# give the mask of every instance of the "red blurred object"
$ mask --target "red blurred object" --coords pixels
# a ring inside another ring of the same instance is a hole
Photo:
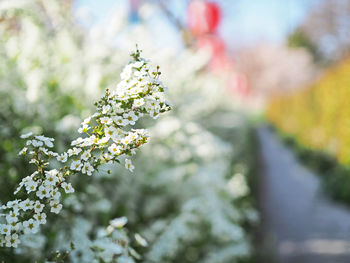
[[[205,35],[200,37],[199,37],[197,41],[197,48],[200,49],[208,49],[211,54],[211,59],[209,67],[213,70],[226,70],[230,68],[233,68],[233,62],[231,58],[229,58],[226,52],[226,47],[225,43],[220,36],[214,35]]]
[[[197,36],[209,33],[213,33],[216,29],[220,21],[221,17],[221,13],[219,7],[216,3],[212,2],[196,0],[190,3],[188,7],[188,24],[189,28],[193,34]]]

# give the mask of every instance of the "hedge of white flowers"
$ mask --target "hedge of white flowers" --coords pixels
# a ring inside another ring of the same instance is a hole
[[[0,260],[12,262],[116,262],[120,263],[147,262],[232,262],[249,257],[251,253],[250,234],[244,226],[256,220],[256,214],[250,202],[250,192],[246,180],[250,164],[242,157],[247,151],[249,140],[246,136],[245,121],[236,122],[230,101],[224,91],[219,78],[205,70],[208,55],[186,49],[182,51],[155,49],[145,16],[143,22],[125,30],[113,26],[113,21],[120,25],[126,24],[123,16],[119,14],[111,18],[111,28],[95,28],[83,31],[72,18],[69,6],[58,0],[41,0],[21,1],[15,0],[0,5],[0,32],[3,37],[0,41],[0,55],[2,59],[0,66],[0,133],[3,139],[0,143],[0,172],[5,175],[0,177],[1,237]],[[160,66],[169,87],[168,96],[174,106],[172,111],[157,119],[169,106],[163,95],[166,89],[159,80],[159,68],[151,69],[149,62],[140,58],[140,54],[135,52],[131,63],[122,69],[130,49],[138,41],[145,54]],[[112,32],[125,38],[117,48],[105,41]],[[211,132],[212,128],[236,134],[232,143]],[[158,11],[155,7],[145,4],[145,14]],[[17,139],[22,134],[27,135],[27,143]],[[134,156],[137,149],[148,142],[138,154]],[[98,100],[95,109],[90,105]],[[105,88],[107,92],[99,99]],[[122,165],[113,165],[117,161]]]
[[[46,223],[46,212],[58,213],[62,210],[61,197],[62,190],[67,194],[75,192],[73,186],[68,182],[70,177],[85,174],[90,176],[103,165],[109,163],[120,162],[121,157],[135,155],[136,149],[148,141],[147,132],[143,129],[133,129],[127,128],[135,125],[136,121],[146,114],[156,119],[159,114],[168,111],[171,107],[165,102],[163,94],[166,87],[158,80],[160,74],[159,67],[154,72],[149,66],[148,62],[140,57],[140,50],[132,54],[134,60],[126,66],[121,74],[121,81],[113,91],[106,90],[105,95],[95,104],[97,112],[85,119],[78,130],[85,137],[79,137],[71,142],[72,148],[60,154],[49,149],[53,147],[54,139],[40,135],[34,135],[30,132],[21,136],[22,139],[27,139],[26,146],[20,151],[19,155],[29,155],[31,164],[36,167],[36,171],[21,180],[14,194],[22,190],[29,196],[25,200],[17,199],[8,202],[0,208],[1,214],[5,222],[0,225],[0,246],[17,247],[20,242],[19,235],[26,233],[37,233],[40,225]],[[56,169],[50,169],[50,158],[55,158],[66,166]],[[125,158],[125,167],[131,171],[135,170],[131,160]]]

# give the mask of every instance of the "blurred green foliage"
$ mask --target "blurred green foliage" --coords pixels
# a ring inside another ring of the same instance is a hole
[[[321,59],[321,55],[319,54],[317,46],[313,43],[306,33],[303,31],[299,29],[295,29],[287,38],[287,43],[289,47],[294,48],[303,48],[307,50],[312,56],[315,63],[319,63]]]

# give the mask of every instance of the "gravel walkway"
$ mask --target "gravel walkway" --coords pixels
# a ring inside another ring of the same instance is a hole
[[[300,164],[291,151],[287,149],[267,127],[261,127],[258,131],[258,137],[260,144],[260,159],[262,170],[259,179],[259,195],[262,220],[262,236],[261,245],[265,256],[271,252],[272,257],[265,262],[298,263],[350,263],[350,210],[342,205],[329,201],[320,188],[319,178]]]

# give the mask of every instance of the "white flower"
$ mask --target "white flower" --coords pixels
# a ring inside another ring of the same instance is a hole
[[[89,159],[91,156],[90,152],[88,151],[84,151],[84,152],[81,156],[81,160],[85,160],[85,161]]]
[[[110,225],[115,228],[121,228],[127,223],[128,219],[125,217],[119,217],[121,218],[116,218],[110,221]]]
[[[24,182],[24,183],[27,193],[29,193],[36,190],[38,183],[31,178],[32,177],[26,177],[29,179],[24,178],[27,180],[23,180]]]
[[[61,185],[61,186],[64,190],[66,193],[73,193],[74,191],[74,189],[70,183],[63,182]]]
[[[121,74],[120,75],[121,79],[124,80],[130,79],[132,74],[132,65],[130,64],[126,66],[125,66]]]
[[[46,224],[46,217],[47,217],[45,213],[38,213],[34,215],[34,217],[39,224]]]
[[[52,138],[51,138],[43,136],[35,136],[36,139],[41,141],[44,142],[47,147],[53,147],[53,143],[51,143],[55,140]],[[33,145],[34,147],[34,144]]]
[[[127,146],[129,143],[133,141],[131,137],[130,136],[126,136],[123,140],[122,138],[122,143]]]
[[[139,244],[144,247],[147,247],[148,243],[147,242],[141,235],[137,234],[135,234],[135,238],[138,244]]]
[[[45,183],[48,185],[57,185],[55,184],[59,181],[58,172],[56,169],[52,169],[54,170],[45,171],[46,178],[45,179]]]
[[[19,238],[18,240],[18,236],[17,234],[13,234],[11,235],[7,235],[5,238],[7,248],[8,247],[12,247],[17,248],[17,247],[20,242]]]
[[[56,200],[52,200],[54,201],[50,201],[51,210],[49,210],[53,213],[54,213],[58,214],[62,208],[62,204],[61,204]]]
[[[90,116],[85,119],[84,120],[82,124],[82,125],[86,125],[90,124],[91,118],[91,116]]]
[[[114,143],[109,147],[108,148],[109,152],[114,155],[119,155],[121,153],[121,149],[120,146],[119,146]]]
[[[80,160],[76,160],[78,161],[73,161],[71,164],[70,169],[73,170],[79,171],[81,170],[82,164]]]
[[[28,148],[26,147],[25,147],[17,154],[20,155],[25,155],[27,152]]]
[[[43,204],[42,204],[38,201],[36,201],[34,205],[34,209],[35,213],[39,213],[43,210],[44,206]]]
[[[136,141],[138,139],[139,135],[135,132],[133,132],[129,133],[129,134],[126,138],[128,139],[126,140],[132,141]]]
[[[128,124],[128,120],[127,120],[120,116],[115,116],[114,115],[113,120],[117,125],[122,126],[126,126]]]
[[[38,231],[39,227],[39,225],[38,221],[31,219],[28,220],[23,222],[23,226],[25,234],[26,233],[36,233]]]
[[[89,146],[93,144],[98,144],[100,143],[100,139],[94,135],[93,135],[88,138],[86,138],[86,145]]]
[[[135,168],[132,164],[131,160],[129,159],[125,159],[125,169],[126,167],[129,171],[133,172],[134,168]]]
[[[111,126],[109,127],[105,127],[105,129],[104,129],[106,137],[111,137],[116,133],[117,129],[115,127]]]
[[[33,139],[32,141],[31,139],[31,144],[35,147],[39,147],[43,146],[43,142],[42,141]]]
[[[108,153],[103,154],[103,157],[102,158],[108,162],[109,161],[113,158],[113,155],[107,152]]]
[[[77,139],[72,141],[71,144],[71,146],[79,145],[80,144],[84,141],[83,138],[80,137],[78,138]]]
[[[59,189],[55,188],[51,190],[50,193],[50,197],[55,200],[59,200],[61,196],[61,193],[57,190]]]
[[[86,162],[83,167],[82,169],[82,173],[85,174],[85,173],[90,176],[91,176],[93,171],[94,171],[94,169],[89,162]]]
[[[45,198],[46,196],[46,198],[50,196],[50,190],[52,189],[47,186],[41,185],[36,193],[37,196],[41,199]]]
[[[105,125],[109,125],[112,124],[112,119],[108,117],[101,117],[100,120],[101,123]]]
[[[11,228],[11,230],[16,231],[20,230],[22,226],[22,223],[20,222],[12,222],[11,224],[10,222]]]
[[[141,99],[135,99],[133,105],[133,107],[137,108],[140,107],[145,104],[145,102],[143,98],[139,98]]]
[[[141,68],[144,64],[146,62],[142,61],[138,61],[136,62],[132,64],[131,63],[132,67],[137,68]]]
[[[11,233],[11,225],[1,224],[0,225],[0,233],[6,235],[10,235]]]
[[[31,136],[32,136],[33,133],[32,132],[28,132],[30,133],[22,134],[20,137],[20,138],[25,139]]]
[[[17,222],[18,220],[18,211],[13,210],[12,212],[11,210],[11,212],[7,214],[6,219],[7,222],[10,223]]]
[[[103,144],[108,142],[109,141],[109,137],[103,137],[99,140],[98,144]]]
[[[111,107],[110,105],[104,105],[102,108],[102,114],[106,114],[110,111]]]
[[[134,112],[129,112],[131,113],[125,113],[123,114],[123,118],[124,118],[130,123],[128,124],[134,125],[138,118],[135,114]]]
[[[58,153],[51,151],[47,151],[47,155],[51,155],[52,156],[57,157],[60,155]]]
[[[26,184],[26,189],[27,193],[29,193],[35,191],[37,189],[38,183],[35,181],[32,180],[30,181]]]
[[[150,115],[153,119],[157,119],[159,116],[159,111],[153,110],[151,110],[149,114],[150,114]]]
[[[61,155],[57,156],[57,160],[63,163],[64,163],[68,160],[67,159],[68,156],[66,152],[62,153]]]
[[[79,154],[82,150],[83,149],[79,148],[74,147],[73,149],[69,149],[67,152],[69,156],[70,158],[70,156]]]
[[[83,126],[78,129],[79,134],[80,133],[84,133],[88,131],[91,127],[90,128],[87,124],[83,124]]]
[[[25,211],[27,210],[31,210],[33,208],[34,202],[28,199],[25,200],[19,203],[19,207],[23,210]]]

